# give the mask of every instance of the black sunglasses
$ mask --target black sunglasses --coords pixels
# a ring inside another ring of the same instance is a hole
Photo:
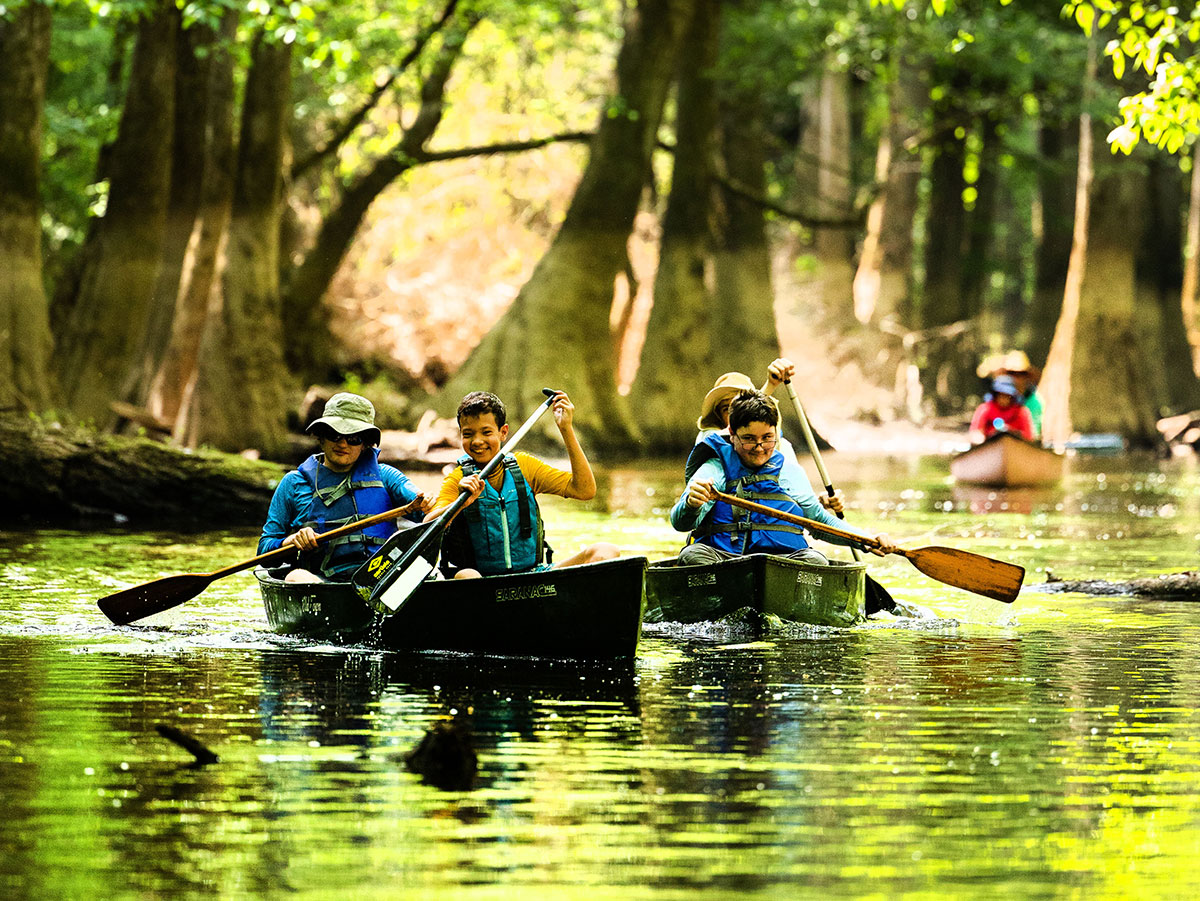
[[[318,434],[321,439],[335,443],[339,440],[343,440],[350,446],[361,446],[365,440],[361,434],[344,435],[339,433],[328,430],[323,430]]]

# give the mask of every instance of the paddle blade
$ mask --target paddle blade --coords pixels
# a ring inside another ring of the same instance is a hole
[[[370,602],[378,609],[382,608],[391,613],[395,613],[411,596],[434,568],[433,564],[424,557],[418,555],[392,579],[385,585],[381,582]]]
[[[100,609],[114,624],[124,625],[157,613],[174,608],[200,594],[215,577],[211,574],[183,574],[167,577],[122,590],[98,600],[97,604]]]
[[[937,546],[901,551],[917,569],[938,581],[1006,603],[1012,603],[1018,595],[1025,572],[1023,567],[960,550]]]

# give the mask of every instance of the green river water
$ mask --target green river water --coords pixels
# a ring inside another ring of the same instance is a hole
[[[136,627],[114,628],[95,608],[96,597],[173,572],[209,572],[254,555],[254,532],[8,531],[0,532],[0,896],[7,899],[216,897],[673,899],[694,897],[849,898],[1187,898],[1200,893],[1200,604],[1038,592],[1045,577],[1122,579],[1195,568],[1200,537],[1200,471],[1194,459],[1075,458],[1062,487],[996,495],[953,486],[944,460],[833,457],[828,460],[854,521],[887,531],[904,546],[950,545],[1026,566],[1026,589],[1008,606],[931,581],[901,557],[871,558],[871,574],[897,597],[930,610],[926,618],[882,619],[849,629],[789,628],[758,635],[738,625],[648,627],[635,663],[596,671],[559,663],[413,656],[299,643],[269,633],[251,574],[221,579],[195,600]],[[598,498],[589,504],[545,502],[551,541],[562,554],[601,537],[657,560],[680,544],[663,518],[679,487],[679,466],[604,471]],[[458,714],[472,729],[480,766],[473,789],[447,792],[405,769],[403,758],[433,723]],[[156,734],[158,724],[189,731],[221,756],[212,766],[192,767],[190,754]]]

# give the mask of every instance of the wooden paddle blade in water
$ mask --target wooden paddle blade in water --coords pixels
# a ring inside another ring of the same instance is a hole
[[[1023,567],[953,548],[932,546],[910,550],[899,550],[918,570],[941,582],[1006,603],[1011,603],[1017,598],[1025,572]]]
[[[125,625],[136,620],[170,609],[191,599],[201,593],[215,578],[215,574],[179,574],[128,588],[97,600],[98,607],[114,624]]]

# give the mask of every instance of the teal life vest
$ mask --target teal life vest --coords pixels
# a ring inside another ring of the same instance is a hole
[[[383,483],[379,468],[377,448],[369,447],[364,450],[354,468],[347,474],[335,473],[321,466],[321,454],[311,456],[297,469],[314,491],[305,524],[319,534],[391,509],[395,505]],[[378,550],[396,530],[395,522],[385,521],[322,543],[318,549],[301,555],[300,565],[328,577],[351,572]]]
[[[718,500],[692,534],[692,540],[735,554],[764,553],[786,554],[809,547],[801,527]],[[753,471],[747,468],[726,436],[718,433],[705,438],[697,447],[705,446],[722,462],[726,479],[725,492],[788,513],[803,516],[805,511],[778,484],[784,458],[778,446],[763,466]]]
[[[442,545],[443,568],[448,574],[457,569],[474,568],[484,575],[491,575],[532,570],[543,561],[543,525],[535,496],[513,455],[506,455],[501,466],[504,475],[499,492],[487,480],[479,497],[456,517],[447,530]],[[464,477],[478,473],[481,468],[465,454],[458,461]]]

